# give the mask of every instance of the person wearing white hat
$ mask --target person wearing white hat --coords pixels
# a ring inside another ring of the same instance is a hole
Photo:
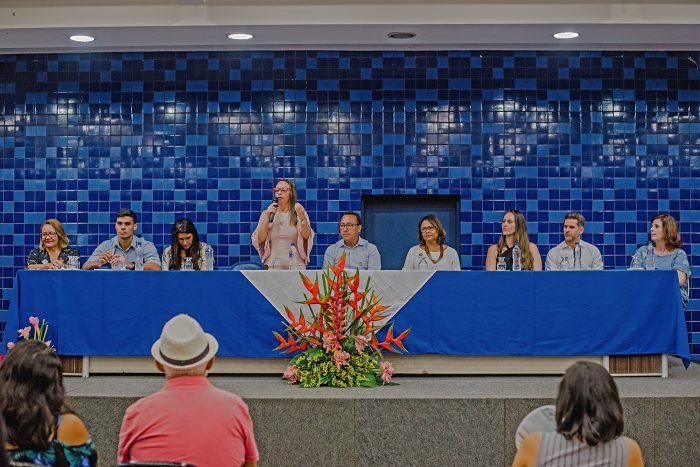
[[[136,402],[126,410],[120,432],[118,456],[119,462],[139,461],[146,462],[180,462],[193,464],[199,467],[206,466],[236,465],[255,466],[259,458],[253,431],[253,424],[246,404],[239,396],[216,388],[206,378],[207,372],[213,365],[218,343],[215,337],[205,332],[196,320],[186,314],[179,314],[165,323],[160,338],[152,346],[151,353],[159,370],[165,374],[166,384],[161,390]]]

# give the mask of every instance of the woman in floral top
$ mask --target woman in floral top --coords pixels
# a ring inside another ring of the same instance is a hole
[[[41,226],[40,246],[29,253],[27,264],[27,269],[64,269],[68,267],[70,257],[74,258],[76,268],[79,268],[80,255],[77,249],[72,248],[68,248],[69,240],[60,222],[56,219],[47,219]]]
[[[0,367],[0,409],[7,428],[7,448],[10,459],[19,462],[28,462],[38,465],[64,467],[89,467],[97,465],[97,453],[84,424],[65,404],[61,362],[55,350],[36,340],[22,340],[11,349]]]

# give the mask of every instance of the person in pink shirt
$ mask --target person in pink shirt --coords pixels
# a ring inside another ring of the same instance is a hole
[[[253,425],[246,403],[237,395],[215,388],[206,376],[208,370],[212,367],[219,343],[211,334],[205,333],[198,322],[189,316],[180,313],[164,325],[161,336],[152,346],[151,352],[159,370],[165,374],[166,384],[161,390],[136,402],[126,410],[120,431],[118,455],[119,462],[139,461],[144,462],[180,462],[193,464],[199,467],[214,466],[255,466],[259,458],[253,431]]]

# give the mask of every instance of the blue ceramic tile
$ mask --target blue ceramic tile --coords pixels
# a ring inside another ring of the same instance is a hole
[[[602,247],[607,267],[624,268],[637,245],[647,240],[649,219],[657,212],[670,212],[678,219],[691,264],[700,263],[699,207],[700,191],[700,74],[684,52],[387,51],[383,52],[294,51],[218,52],[193,51],[92,54],[0,55],[0,197],[2,216],[0,282],[3,287],[0,310],[6,310],[13,274],[34,242],[37,225],[50,216],[66,222],[74,242],[86,254],[112,234],[111,215],[126,204],[139,211],[141,230],[163,248],[173,219],[186,216],[196,221],[201,235],[216,244],[217,264],[226,267],[253,254],[248,236],[269,197],[274,177],[296,178],[300,195],[320,233],[312,257],[312,266],[320,265],[324,248],[338,237],[323,227],[345,209],[361,209],[362,194],[459,194],[463,229],[459,249],[465,268],[482,269],[488,244],[497,238],[502,210],[515,206],[523,210],[543,253],[561,240],[561,218],[567,210],[580,210],[587,218],[586,233]],[[689,307],[690,330],[700,324],[700,306],[695,299]],[[693,277],[690,296],[699,296],[700,283]]]

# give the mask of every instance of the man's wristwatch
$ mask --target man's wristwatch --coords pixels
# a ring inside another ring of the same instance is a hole
[[[128,269],[132,270],[135,270],[135,263],[133,262],[128,263],[130,264],[130,268]]]

